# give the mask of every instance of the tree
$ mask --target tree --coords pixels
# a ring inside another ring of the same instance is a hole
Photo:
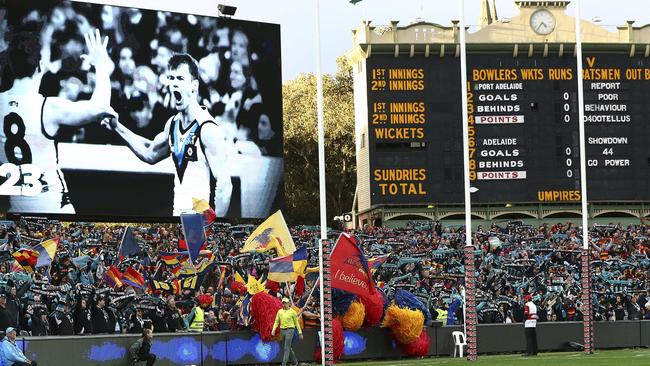
[[[316,89],[316,78],[313,73],[299,75],[296,79],[287,82],[283,87],[284,142],[285,156],[285,192],[287,219],[294,224],[319,224],[319,198]],[[356,173],[354,123],[354,106],[352,68],[342,56],[337,60],[338,70],[335,75],[323,74],[324,114],[325,130],[327,214],[330,225],[334,216],[350,211],[356,185]]]

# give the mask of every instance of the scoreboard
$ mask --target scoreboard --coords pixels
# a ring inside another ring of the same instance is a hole
[[[457,189],[458,182],[462,182],[461,127],[460,123],[461,105],[459,98],[461,93],[459,78],[460,66],[457,59],[449,57],[430,62],[416,58],[404,59],[378,56],[368,59],[368,98],[370,169],[372,203],[409,203],[432,202],[440,199],[440,195],[449,194],[455,195],[452,200],[462,200],[462,192]],[[453,170],[457,179],[453,179]]]
[[[510,54],[469,54],[467,67],[470,164],[470,177],[474,203],[521,202],[577,202],[581,201],[576,58],[572,55],[541,57],[514,57]],[[391,55],[376,55],[367,60],[371,203],[375,204],[398,203],[459,203],[463,201],[462,127],[459,59],[452,57],[430,57],[396,58]],[[650,117],[650,67],[650,62],[642,57],[631,57],[627,54],[587,54],[583,63],[588,193],[590,201],[650,201]]]

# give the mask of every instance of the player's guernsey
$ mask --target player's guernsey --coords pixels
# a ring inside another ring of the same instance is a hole
[[[14,94],[10,92],[0,93],[0,116],[3,122],[3,127],[0,131],[0,163],[3,171],[18,168],[20,172],[18,181],[13,182],[10,176],[3,174],[2,195],[9,195],[10,211],[14,212],[35,213],[74,213],[63,174],[59,168],[57,144],[54,137],[48,135],[43,126],[43,107],[48,99],[38,94]]]
[[[208,124],[217,124],[206,109],[202,108],[197,118],[184,128],[180,113],[170,119],[168,136],[171,156],[175,166],[173,215],[177,216],[183,213],[192,211],[193,205],[192,198],[198,198],[211,202],[211,194],[213,190],[214,181],[208,161],[205,155],[204,148],[200,135],[202,127]]]

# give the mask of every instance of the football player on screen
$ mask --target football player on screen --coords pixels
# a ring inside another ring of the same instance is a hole
[[[179,112],[167,120],[163,130],[152,141],[133,133],[115,118],[106,119],[111,130],[115,130],[127,143],[137,157],[150,164],[154,164],[171,155],[175,169],[173,215],[177,216],[184,212],[191,212],[193,204],[192,198],[204,199],[208,202],[214,201],[215,214],[219,217],[224,217],[228,211],[233,187],[228,167],[228,155],[232,149],[221,127],[204,107],[199,104],[199,88],[200,78],[198,64],[194,58],[187,54],[176,54],[169,60],[167,74],[169,92],[172,97],[172,106]],[[214,200],[210,199],[214,193]]]
[[[113,71],[114,65],[107,52],[108,37],[103,39],[98,30],[84,35],[88,53],[82,56],[84,61],[95,67],[96,77],[96,85],[90,100],[73,102],[63,98],[42,96],[39,92],[42,77],[47,71],[45,66],[48,60],[43,59],[43,46],[40,32],[19,31],[11,35],[7,55],[9,72],[4,74],[12,76],[13,82],[10,88],[0,94],[0,117],[4,123],[0,132],[0,175],[7,178],[0,186],[0,195],[9,195],[9,212],[24,213],[47,213],[74,214],[75,210],[70,200],[66,183],[58,163],[57,134],[61,126],[80,126],[100,121],[109,116],[117,116],[116,112],[110,107],[111,90],[110,75]]]

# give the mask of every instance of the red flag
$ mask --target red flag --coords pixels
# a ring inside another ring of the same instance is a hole
[[[180,239],[178,241],[178,251],[188,251],[188,248],[186,240]],[[201,251],[206,250],[207,246],[207,242],[204,242],[200,249]]]
[[[207,201],[203,199],[193,198],[193,209],[195,212],[203,214],[206,226],[212,224],[216,219],[216,212],[212,209]]]
[[[112,265],[111,265],[105,273],[103,278],[106,283],[111,287],[118,287],[118,288],[123,286],[122,278],[122,274],[119,271],[116,266]]]
[[[122,282],[133,287],[143,288],[144,284],[144,278],[140,272],[129,266],[122,276]]]
[[[304,294],[305,286],[305,280],[303,276],[298,276],[296,282],[295,286],[295,290],[296,296],[301,296]]]
[[[359,295],[366,295],[373,294],[375,290],[375,286],[370,271],[367,260],[356,243],[353,237],[343,232],[339,237],[331,255],[331,269],[332,279],[331,286],[335,288]]]

